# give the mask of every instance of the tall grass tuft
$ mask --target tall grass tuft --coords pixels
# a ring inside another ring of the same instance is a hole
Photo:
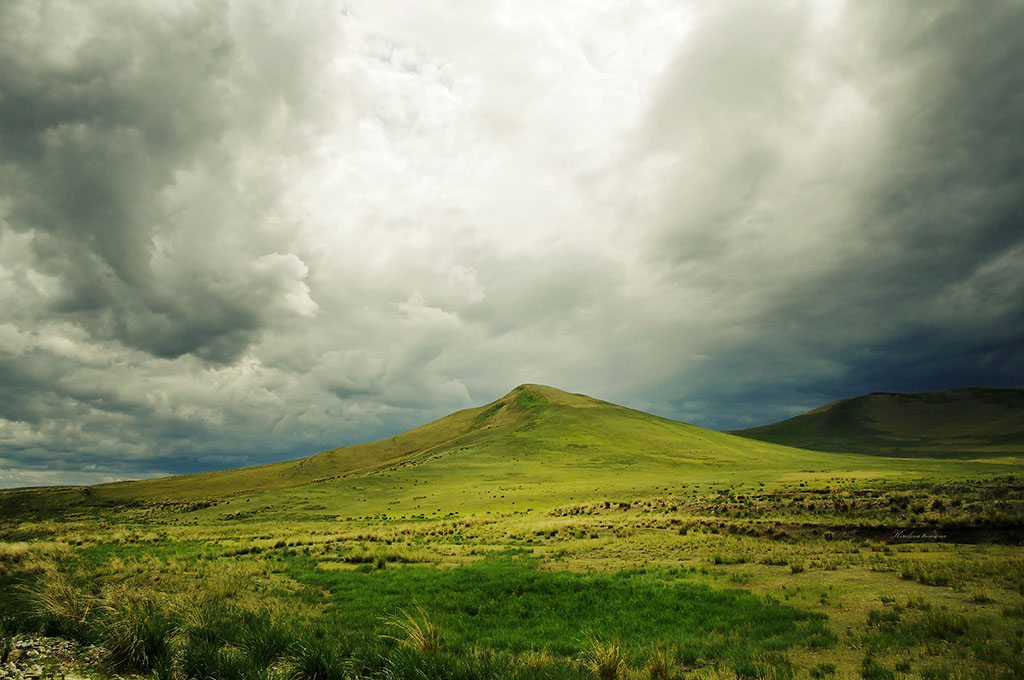
[[[172,637],[177,627],[175,623],[152,599],[139,597],[123,590],[110,595],[103,609],[103,619],[99,629],[100,641],[106,653],[106,661],[115,671],[128,671],[145,672],[169,667],[173,658]]]
[[[673,653],[665,646],[661,646],[655,650],[648,660],[646,668],[650,680],[666,680],[672,676],[675,668],[675,658]]]
[[[541,650],[529,650],[521,655],[520,661],[524,667],[528,668],[536,674],[540,673],[550,666],[552,661],[552,657],[546,648]]]
[[[388,624],[397,628],[401,631],[402,637],[383,635],[382,637],[395,640],[401,645],[420,652],[433,653],[442,650],[443,642],[440,630],[435,623],[431,621],[422,608],[417,607],[419,614],[417,618],[405,610],[401,610],[401,616],[392,616],[385,619]]]
[[[248,680],[265,676],[265,668],[256,664],[238,648],[231,645],[223,645],[208,641],[202,641],[195,644],[187,644],[182,649],[180,663],[182,673],[186,678],[228,680]]]
[[[331,643],[324,632],[319,635],[310,635],[296,645],[292,651],[289,665],[290,675],[294,680],[344,680],[348,675],[348,664],[341,659],[336,649]]]
[[[830,677],[836,673],[836,668],[835,664],[828,662],[822,662],[811,668],[809,672],[810,677],[815,680],[821,680]]]
[[[602,642],[595,637],[590,637],[586,658],[586,664],[599,680],[616,680],[625,676],[628,668],[626,657],[618,641]]]
[[[971,600],[976,603],[987,603],[992,601],[992,598],[988,595],[987,591],[982,588],[975,588],[970,591]]]
[[[871,656],[867,654],[862,661],[860,669],[860,673],[863,680],[896,680],[897,676],[895,672],[878,662]]]
[[[919,622],[920,631],[927,637],[948,640],[966,634],[967,626],[965,618],[961,615],[943,611],[932,611],[925,614]]]
[[[238,642],[252,660],[267,667],[287,653],[291,642],[291,636],[289,631],[271,618],[269,614],[261,612],[250,614],[244,618]]]
[[[4,631],[0,632],[0,665],[7,663],[14,646],[13,636]]]
[[[753,678],[759,680],[789,680],[794,677],[795,670],[789,660],[779,655],[772,655],[768,656],[758,656],[752,659],[747,659],[736,662],[734,669],[738,678]]]
[[[47,634],[71,637],[80,641],[87,641],[91,634],[87,621],[94,608],[95,600],[91,595],[70,583],[66,576],[57,571],[47,571],[39,579],[34,586],[28,590],[35,614],[41,619],[43,632]]]

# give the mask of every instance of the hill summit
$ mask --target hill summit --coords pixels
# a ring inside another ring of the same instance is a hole
[[[826,484],[848,479],[911,478],[947,472],[951,465],[980,474],[1003,473],[1020,466],[1020,457],[998,454],[992,437],[1012,437],[1018,420],[995,417],[1016,404],[1012,393],[968,398],[978,408],[962,421],[984,429],[975,418],[987,417],[988,426],[1005,434],[986,436],[986,460],[936,461],[936,455],[949,456],[949,449],[921,450],[916,459],[806,450],[728,433],[718,432],[550,387],[526,383],[486,405],[458,411],[414,429],[377,441],[333,449],[302,459],[247,468],[94,486],[0,491],[0,516],[44,517],[94,513],[117,507],[128,513],[163,513],[179,522],[246,520],[300,521],[390,517],[421,518],[462,512],[506,514],[590,504],[625,506],[642,497],[682,497],[714,488],[725,494],[735,485],[779,487],[816,480]],[[957,407],[931,396],[915,400],[893,395],[870,395],[816,410],[798,422],[805,433],[825,422],[825,432],[863,433],[867,423],[888,423],[889,430],[870,430],[884,442],[896,426],[924,428],[928,422],[916,420],[924,407],[944,409],[934,419],[952,419]],[[890,404],[865,421],[865,404]],[[868,450],[844,443],[835,446],[850,451]],[[1011,400],[996,409],[991,400]]]
[[[539,475],[549,480],[587,476],[599,479],[609,474],[649,474],[656,478],[688,468],[702,471],[772,465],[784,468],[806,464],[811,454],[706,429],[543,385],[523,384],[487,405],[458,411],[407,432],[373,442],[336,448],[303,459],[246,468],[95,486],[96,494],[111,498],[211,498],[270,491],[370,477],[400,470],[437,478],[467,480],[478,474],[491,480]]]

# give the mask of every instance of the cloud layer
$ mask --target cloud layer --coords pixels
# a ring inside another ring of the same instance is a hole
[[[0,485],[86,482],[265,462],[384,435],[498,396],[520,382],[543,382],[713,427],[753,425],[856,392],[1024,383],[1024,98],[1024,8],[1018,3],[603,3],[478,3],[397,9],[381,2],[44,3],[14,0],[0,7],[0,423]]]

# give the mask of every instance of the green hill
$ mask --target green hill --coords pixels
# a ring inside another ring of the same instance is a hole
[[[1024,389],[967,387],[959,389],[921,393],[876,393],[840,400],[777,423],[731,432],[742,437],[820,451],[840,451],[894,457],[970,458],[1024,456]]]
[[[940,476],[952,471],[947,462],[921,456],[910,460],[806,450],[710,430],[545,386],[523,385],[490,404],[452,414],[405,433],[380,441],[334,449],[303,459],[248,468],[85,487],[69,487],[0,492],[0,514],[47,516],[107,507],[138,508],[140,512],[189,512],[195,517],[322,519],[338,517],[405,516],[438,516],[453,512],[514,512],[615,498],[625,500],[663,494],[679,494],[690,488],[744,484],[786,485],[818,479],[907,479]],[[1019,466],[1020,460],[1010,457],[958,466],[956,472],[998,473]]]

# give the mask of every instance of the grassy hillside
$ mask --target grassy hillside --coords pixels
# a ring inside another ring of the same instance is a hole
[[[680,484],[783,483],[799,478],[878,478],[903,479],[946,473],[946,462],[921,458],[899,462],[842,453],[822,454],[709,430],[544,386],[524,385],[488,405],[460,411],[413,430],[379,441],[331,450],[304,459],[249,468],[77,488],[0,492],[0,512],[7,515],[34,512],[43,516],[76,508],[120,506],[175,507],[187,512],[319,518],[384,514],[439,516],[450,512],[513,511],[595,500],[612,495],[624,497],[669,491]],[[998,461],[989,461],[970,468],[980,474],[1005,471]]]
[[[456,413],[392,438],[263,467],[81,488],[0,491],[0,662],[25,677],[55,677],[259,680],[421,680],[425,678],[524,680],[631,680],[773,678],[1024,678],[1024,558],[1024,486],[1019,459],[1008,455],[980,460],[891,457],[812,451],[715,432],[547,387],[526,384],[490,404]],[[26,653],[37,646],[62,651],[40,657]]]
[[[876,393],[837,401],[792,418],[764,426],[731,432],[744,437],[812,450],[850,452],[893,457],[972,458],[993,458],[1024,455],[1024,389],[970,387],[959,389],[914,394]]]

